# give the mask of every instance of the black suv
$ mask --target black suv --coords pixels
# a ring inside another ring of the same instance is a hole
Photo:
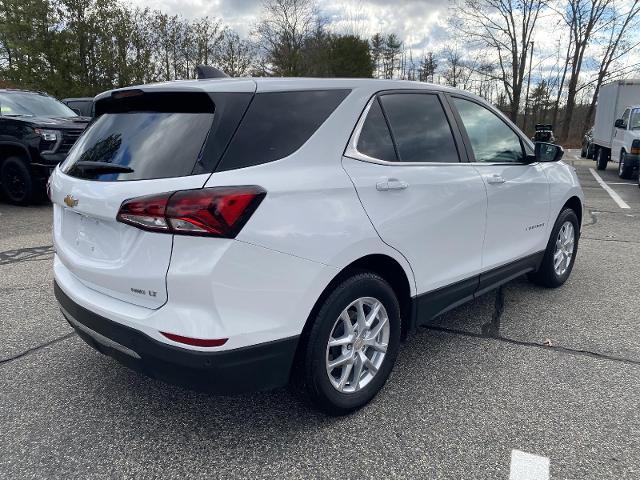
[[[0,190],[7,200],[15,204],[28,204],[43,197],[46,181],[56,165],[66,158],[68,152],[84,130],[90,119],[86,117],[80,117],[69,108],[57,100],[43,93],[20,90],[0,89]]]

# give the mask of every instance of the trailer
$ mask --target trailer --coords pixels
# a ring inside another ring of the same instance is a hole
[[[620,80],[604,85],[600,89],[596,108],[595,121],[593,132],[594,156],[599,170],[604,170],[610,160],[618,163],[618,173],[621,178],[630,178],[638,173],[640,162],[640,78],[631,80]]]

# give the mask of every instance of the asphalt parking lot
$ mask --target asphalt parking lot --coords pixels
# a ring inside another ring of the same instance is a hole
[[[552,479],[640,479],[640,192],[636,181],[623,181],[617,178],[614,164],[599,176],[620,197],[616,202],[591,173],[594,161],[579,159],[572,150],[564,157],[577,168],[586,196],[585,220],[576,263],[570,280],[559,290],[545,290],[518,279],[503,289],[503,300],[493,292],[436,320],[430,328],[422,329],[404,345],[389,383],[367,408],[345,418],[326,418],[310,408],[287,390],[230,397],[213,397],[171,386],[143,377],[92,350],[76,336],[58,311],[52,290],[51,206],[15,207],[0,203],[0,478],[313,478],[358,478],[499,479],[524,480],[538,462],[547,462]],[[515,450],[538,456],[522,468]]]

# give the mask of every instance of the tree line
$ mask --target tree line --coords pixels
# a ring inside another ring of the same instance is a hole
[[[132,7],[120,0],[0,0],[0,85],[42,90],[60,97],[93,95],[108,89],[149,82],[193,78],[196,64],[213,64],[233,76],[324,76],[392,78],[439,83],[469,90],[494,103],[528,132],[536,122],[554,123],[561,141],[577,137],[592,123],[598,92],[603,83],[638,72],[638,65],[629,62],[630,55],[640,44],[640,0],[453,0],[448,26],[451,37],[443,46],[426,52],[416,51],[393,32],[378,32],[365,39],[362,35],[336,33],[329,21],[322,17],[314,0],[264,0],[262,13],[245,39],[218,18],[205,17],[192,19],[146,8]],[[554,52],[535,44],[536,35],[549,30],[560,33]]]

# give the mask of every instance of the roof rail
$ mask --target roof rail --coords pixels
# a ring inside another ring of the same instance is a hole
[[[221,78],[230,77],[226,73],[221,70],[211,66],[205,65],[198,65],[195,70],[196,70],[197,79],[204,79]]]

